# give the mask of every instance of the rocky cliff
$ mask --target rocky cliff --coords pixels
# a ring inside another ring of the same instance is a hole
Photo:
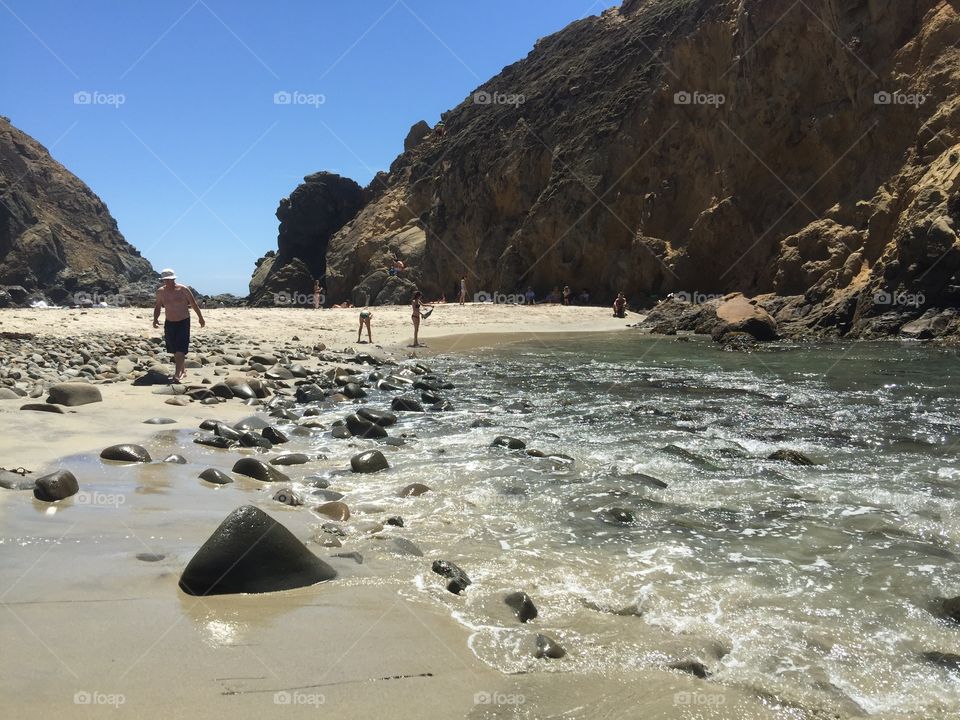
[[[311,305],[314,279],[323,279],[326,273],[327,244],[331,237],[356,215],[367,200],[363,190],[355,181],[331,173],[319,172],[305,177],[303,182],[288,197],[281,200],[275,215],[279,221],[278,250],[260,258],[250,284],[249,303],[261,306],[301,304],[308,298]]]
[[[84,183],[56,161],[42,145],[13,126],[7,118],[0,116],[0,304],[22,304],[33,299],[44,299],[63,304],[85,304],[102,300],[127,303],[152,302],[158,282],[156,274],[148,261],[124,239],[106,206]]]
[[[953,0],[630,0],[598,17],[586,18],[537,43],[531,53],[480,87],[444,117],[447,132],[406,141],[404,153],[368,188],[369,203],[327,242],[327,287],[332,300],[360,294],[375,301],[394,297],[382,268],[397,254],[412,267],[404,280],[431,295],[452,291],[460,274],[477,290],[508,292],[531,286],[541,295],[556,286],[589,287],[595,299],[606,301],[621,289],[640,307],[672,292],[692,305],[736,291],[756,297],[786,332],[868,335],[890,334],[918,319],[935,325],[934,335],[958,330],[951,309],[959,299],[957,225],[960,220],[960,6]]]

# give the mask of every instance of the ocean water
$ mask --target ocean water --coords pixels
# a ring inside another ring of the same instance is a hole
[[[94,497],[117,498],[118,506],[66,506],[69,537],[51,535],[49,509],[7,501],[5,547],[41,552],[67,541],[79,551],[119,559],[158,545],[172,568],[182,566],[226,512],[244,502],[256,503],[298,533],[323,540],[325,519],[311,510],[320,502],[306,476],[323,476],[352,509],[340,549],[312,545],[317,555],[358,551],[365,558],[354,574],[333,582],[397,585],[405,599],[438,606],[469,630],[469,647],[481,661],[507,674],[535,671],[612,673],[698,660],[711,673],[706,688],[734,688],[774,700],[788,717],[854,716],[939,719],[960,713],[960,675],[924,660],[924,652],[960,653],[960,629],[929,612],[934,597],[959,595],[960,383],[956,351],[913,344],[778,345],[750,354],[723,352],[706,339],[652,337],[621,333],[535,341],[431,358],[425,363],[456,387],[444,392],[454,410],[402,415],[389,434],[405,441],[399,448],[362,440],[340,441],[319,430],[276,449],[324,455],[308,465],[286,468],[305,504],[292,509],[271,500],[275,487],[245,480],[216,490],[195,479],[200,469],[214,465],[228,471],[237,453],[193,445],[194,430],[164,430],[150,447],[156,459],[171,451],[186,454],[189,465],[106,466],[93,455],[67,459]],[[449,593],[429,566],[435,558],[457,562],[474,582],[460,597]],[[349,457],[374,446],[385,451],[392,468],[369,476],[349,472]],[[502,597],[513,591],[527,591],[540,611],[528,626],[517,622]],[[536,660],[530,650],[537,631],[556,638],[569,652],[561,663]],[[804,467],[766,459],[780,448],[803,452],[818,464]],[[548,458],[490,445],[497,435],[515,436]],[[350,405],[318,404],[316,419],[328,425],[349,413]],[[398,554],[392,544],[397,537],[417,543],[424,557]],[[398,489],[415,481],[432,488],[420,497],[398,498]],[[365,405],[385,409],[394,393],[371,390]],[[405,527],[364,528],[393,515],[402,515]],[[38,559],[26,553],[15,576]],[[294,423],[272,421],[292,435]]]
[[[430,362],[432,368],[457,386],[447,393],[455,411],[404,416],[399,430],[418,437],[390,457],[391,471],[350,481],[347,503],[402,513],[407,535],[434,557],[457,561],[474,582],[461,599],[450,595],[422,563],[398,563],[391,572],[409,579],[411,593],[442,604],[472,632],[471,648],[483,661],[509,674],[543,666],[529,654],[530,627],[517,624],[501,601],[508,591],[526,590],[541,610],[535,625],[570,649],[563,671],[659,666],[697,658],[712,672],[710,682],[758,692],[807,709],[878,716],[945,717],[960,712],[960,677],[922,659],[923,651],[960,652],[960,631],[928,611],[934,597],[959,594],[960,400],[956,352],[914,345],[862,344],[780,347],[752,354],[726,353],[705,340],[606,335],[578,339],[546,340]],[[498,434],[516,436],[531,448],[572,457],[572,463],[489,446]],[[802,467],[766,459],[779,448],[801,451],[819,464]],[[427,483],[434,492],[396,503],[395,488],[411,481]],[[350,546],[376,554],[377,539],[353,541]],[[611,507],[630,512],[623,523],[610,514]],[[322,442],[328,455],[338,446]]]

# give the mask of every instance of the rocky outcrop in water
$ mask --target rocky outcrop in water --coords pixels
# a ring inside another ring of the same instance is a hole
[[[474,290],[513,292],[531,286],[542,296],[556,286],[589,287],[595,300],[607,302],[620,289],[640,308],[672,292],[700,296],[741,292],[758,300],[785,333],[888,335],[919,319],[906,333],[928,337],[958,332],[960,317],[948,311],[960,299],[958,225],[960,218],[960,25],[956,4],[945,0],[905,0],[896,3],[826,0],[629,0],[620,7],[579,21],[538,43],[527,57],[509,66],[444,115],[446,133],[409,138],[404,153],[370,185],[370,202],[329,240],[326,287],[332,302],[360,294],[374,302],[394,302],[415,285],[429,295],[452,294],[462,273]],[[399,280],[387,278],[384,268],[397,255],[410,267]]]
[[[8,118],[0,117],[0,307],[23,305],[41,299],[60,304],[93,304],[114,301],[110,304],[152,304],[159,281],[150,263],[124,239],[105,204],[78,178],[57,162],[41,144],[12,125]]]

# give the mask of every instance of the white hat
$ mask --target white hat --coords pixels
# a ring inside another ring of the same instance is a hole
[[[160,280],[176,280],[176,274],[173,269],[167,269],[163,269],[160,273]]]

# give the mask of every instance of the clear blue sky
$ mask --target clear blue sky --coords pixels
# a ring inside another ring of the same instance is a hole
[[[346,175],[365,185],[377,170],[386,169],[400,151],[407,131],[416,120],[436,121],[441,112],[458,104],[477,86],[529,52],[536,40],[574,21],[620,3],[609,0],[363,0],[281,0],[271,3],[248,0],[82,0],[0,0],[0,113],[48,147],[54,157],[82,179],[107,203],[124,236],[158,268],[172,266],[186,282],[207,293],[228,292],[245,295],[255,259],[276,245],[276,206],[306,174],[324,169]],[[275,105],[274,93],[284,91],[322,96],[323,104]],[[99,93],[91,104],[76,104],[77,92]]]

